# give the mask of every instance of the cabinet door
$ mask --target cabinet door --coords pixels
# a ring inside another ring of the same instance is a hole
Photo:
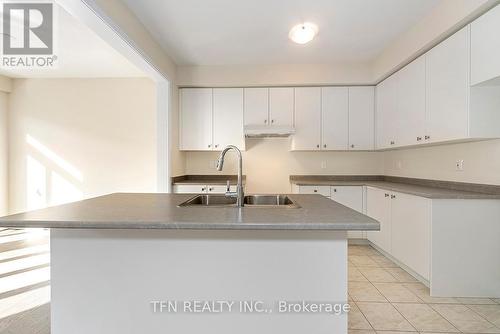
[[[221,150],[228,145],[234,145],[243,151],[245,145],[243,127],[243,88],[213,88],[213,112],[214,150]]]
[[[391,253],[391,202],[390,193],[387,191],[382,189],[367,187],[366,214],[370,217],[380,222],[380,231],[368,231],[367,234],[368,239],[386,252]]]
[[[424,142],[425,136],[425,119],[426,115],[425,108],[425,56],[422,56],[405,67],[398,73],[399,77],[398,93],[396,95],[398,102],[398,109],[397,122],[398,126],[397,133],[395,140],[395,146],[402,146],[419,144]]]
[[[331,199],[337,202],[361,213],[363,213],[363,186],[331,186]],[[359,239],[364,237],[363,231],[348,231],[348,238],[355,238]]]
[[[467,26],[438,45],[426,54],[426,101],[427,123],[427,135],[431,137],[427,142],[434,142],[468,138],[468,121],[469,81],[469,26]]]
[[[426,279],[429,280],[430,276],[430,241],[431,209],[431,200],[425,198],[397,193],[393,193],[394,197],[391,201],[392,203],[392,255]]]
[[[321,149],[326,150],[347,150],[348,148],[349,111],[348,91],[348,87],[325,87],[321,89],[321,134],[322,138]]]
[[[299,186],[299,193],[302,194],[318,194],[322,195],[326,197],[330,197],[330,186]]]
[[[269,88],[244,88],[244,124],[249,126],[262,125],[267,125],[269,117]]]
[[[471,84],[475,85],[491,79],[500,77],[500,5],[498,5],[471,23]]]
[[[212,88],[185,88],[180,90],[180,150],[212,150],[212,93]]]
[[[205,185],[195,184],[180,184],[178,185],[174,185],[174,193],[195,193],[193,194],[200,193],[207,193],[209,188]]]
[[[271,125],[286,126],[293,126],[294,100],[294,88],[285,87],[287,88],[280,87],[282,88],[269,88],[269,109],[270,119]]]
[[[374,150],[374,87],[349,87],[349,150]]]
[[[321,123],[321,88],[317,87],[302,87],[298,88],[295,88],[295,133],[292,139],[292,150],[320,150],[320,145],[321,133],[320,129]]]
[[[376,126],[377,140],[376,144],[378,149],[386,149],[394,146],[396,142],[396,136],[397,130],[395,118],[397,114],[397,99],[398,73],[397,72],[376,86]]]

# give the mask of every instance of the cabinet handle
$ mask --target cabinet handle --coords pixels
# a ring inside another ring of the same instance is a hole
[[[353,144],[351,144],[351,148],[354,148],[356,146]]]
[[[325,148],[328,146],[325,144],[322,146]]]
[[[424,136],[425,140],[429,140],[430,138],[430,136],[426,135],[425,134],[425,138]]]
[[[271,123],[274,123],[276,121],[273,119],[272,118]]]
[[[264,120],[264,123],[267,124],[267,120],[268,119]]]
[[[418,141],[421,141],[422,139],[422,137],[416,137],[417,142]]]
[[[204,187],[202,187],[201,190],[203,192],[207,189]]]
[[[337,192],[337,189],[334,188],[333,191],[336,192]]]
[[[389,197],[389,194],[387,193],[383,194],[386,196],[384,197]]]
[[[217,144],[216,143],[215,148],[218,148],[219,145]]]
[[[394,145],[395,143],[396,142],[392,141],[391,140],[390,145]]]
[[[319,191],[316,189],[314,189],[313,192],[317,193]]]
[[[215,189],[213,187],[209,187],[209,191],[213,191]]]
[[[211,144],[208,144],[208,148],[211,148]]]
[[[318,148],[320,148],[320,145],[318,144],[315,146]]]
[[[391,199],[395,199],[397,197],[395,195],[391,195]]]

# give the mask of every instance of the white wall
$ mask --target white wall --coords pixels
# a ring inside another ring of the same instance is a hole
[[[246,191],[264,193],[285,193],[290,191],[289,175],[296,174],[363,174],[367,175],[374,174],[382,174],[384,170],[383,155],[379,153],[369,152],[290,152],[289,138],[270,138],[268,139],[247,139],[246,144],[247,151],[243,152],[243,172],[247,177]],[[218,172],[215,168],[215,161],[218,157],[219,152],[186,152],[186,174],[235,174],[237,170],[236,156],[232,152],[228,153],[223,172]],[[325,160],[326,168],[322,169],[321,164]]]
[[[384,162],[385,166],[384,170],[387,175],[432,179],[491,184],[500,185],[500,140],[490,140],[488,141],[467,143],[392,151],[385,152]],[[457,160],[464,160],[464,171],[456,171],[455,165]]]
[[[8,110],[8,95],[6,92],[0,91],[0,216],[6,215],[8,210],[8,175],[7,171],[8,169],[7,159],[8,155],[7,124],[8,120],[7,116]]]
[[[156,188],[156,97],[155,84],[148,79],[15,79],[10,97],[9,116],[9,210],[15,212],[48,204],[54,204],[68,200],[90,197],[117,191],[141,191],[154,192]]]

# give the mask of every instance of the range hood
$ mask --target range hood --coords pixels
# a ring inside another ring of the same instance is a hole
[[[252,138],[280,137],[287,137],[295,133],[294,127],[288,126],[282,126],[252,125],[248,125],[244,127],[244,131],[245,137]]]

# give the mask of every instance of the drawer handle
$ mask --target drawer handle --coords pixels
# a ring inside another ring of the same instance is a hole
[[[425,138],[425,140],[429,140],[430,138],[431,137],[427,135],[423,138]]]
[[[391,199],[395,199],[397,197],[395,195],[391,195]]]
[[[312,190],[316,193],[319,191],[316,189]]]
[[[337,192],[337,189],[333,189],[334,192]]]
[[[384,197],[389,197],[389,194],[387,193],[383,194],[386,196]]]
[[[421,141],[422,139],[422,137],[417,137],[416,139],[417,141]]]

